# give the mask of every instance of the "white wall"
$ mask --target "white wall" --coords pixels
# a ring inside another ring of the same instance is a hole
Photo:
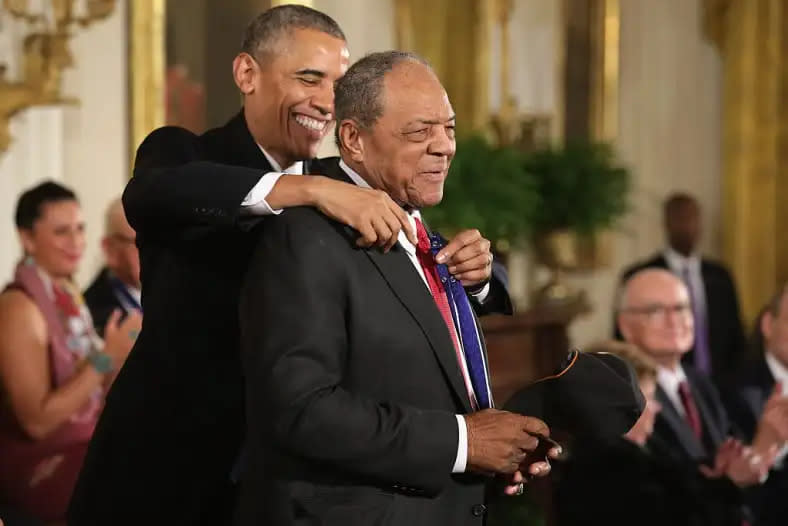
[[[630,263],[649,256],[664,246],[661,211],[662,200],[670,193],[678,190],[690,192],[698,198],[703,208],[703,217],[706,231],[702,246],[706,253],[717,256],[720,251],[721,161],[721,61],[717,51],[703,38],[701,26],[701,0],[621,0],[620,94],[618,151],[634,174],[633,210],[623,225],[625,232],[616,238],[613,268],[578,277],[572,281],[586,289],[593,304],[594,314],[578,321],[572,328],[573,339],[579,346],[609,334],[612,326],[611,310],[620,269]]]
[[[75,190],[80,198],[88,227],[87,249],[77,281],[84,286],[100,265],[101,259],[99,242],[103,227],[103,214],[107,203],[121,192],[129,173],[129,161],[127,133],[127,109],[126,0],[121,0],[109,18],[84,28],[76,27],[70,44],[76,65],[64,73],[63,93],[80,98],[79,106],[33,107],[18,114],[12,120],[13,143],[7,152],[0,154],[0,282],[6,282],[20,253],[13,223],[13,211],[20,192],[46,179],[57,180]],[[0,62],[9,62],[8,79],[17,79],[19,48],[27,27],[12,20],[5,13],[0,28]]]

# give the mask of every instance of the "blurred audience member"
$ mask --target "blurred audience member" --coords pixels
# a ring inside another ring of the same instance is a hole
[[[15,219],[25,258],[17,265],[12,282],[0,296],[0,446],[0,504],[15,513],[48,522],[62,520],[109,382],[128,354],[140,325],[140,314],[130,315],[123,324],[118,323],[119,311],[107,323],[105,343],[96,335],[89,312],[72,280],[85,246],[84,225],[80,207],[73,192],[53,182],[46,182],[26,191],[18,201]]]
[[[558,526],[603,525],[611,526],[636,524],[640,526],[742,526],[741,492],[728,478],[708,478],[692,463],[683,463],[659,457],[652,452],[647,444],[652,435],[656,418],[662,407],[655,396],[658,372],[657,364],[634,345],[621,342],[602,342],[585,349],[592,352],[610,352],[628,361],[636,371],[641,389],[647,401],[645,409],[632,429],[621,439],[607,443],[589,442],[575,443],[569,451],[568,461],[556,466],[557,493],[556,506]]]
[[[140,265],[135,232],[126,220],[121,200],[117,199],[110,204],[106,212],[105,233],[102,243],[105,259],[105,265],[84,293],[85,299],[92,316],[97,332],[103,336],[103,329],[114,310],[118,309],[125,315],[131,310],[142,311],[140,289]]]
[[[725,267],[700,255],[698,247],[702,231],[700,206],[694,198],[686,194],[677,193],[669,197],[664,204],[664,224],[669,247],[647,261],[639,263],[625,270],[622,277],[622,283],[637,272],[646,268],[660,268],[670,270],[682,280],[687,287],[692,314],[695,320],[694,327],[695,334],[693,348],[683,356],[683,363],[692,364],[699,373],[712,376],[719,386],[734,373],[745,354],[745,339],[741,322],[738,298],[732,277]],[[620,328],[617,327],[617,337],[621,337]]]
[[[749,440],[780,443],[780,449],[768,479],[762,486],[752,490],[748,496],[759,525],[769,526],[788,524],[788,468],[786,464],[788,433],[788,363],[788,284],[785,284],[771,300],[758,321],[758,330],[763,352],[755,357],[743,368],[732,389],[728,390],[725,399],[730,416]]]
[[[747,487],[759,484],[766,475],[774,460],[778,442],[765,432],[757,434],[751,448],[730,437],[732,427],[717,390],[711,382],[690,365],[682,364],[681,358],[693,346],[694,324],[689,292],[683,282],[671,272],[659,269],[645,269],[635,274],[626,282],[621,299],[618,322],[625,339],[639,347],[657,363],[657,398],[663,409],[656,418],[654,434],[648,444],[655,454],[680,462],[697,464],[705,475],[712,478],[727,477],[740,487]]]

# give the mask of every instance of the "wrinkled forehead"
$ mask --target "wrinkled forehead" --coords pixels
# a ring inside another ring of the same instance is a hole
[[[384,116],[390,117],[403,124],[413,121],[438,122],[447,122],[455,116],[448,95],[437,77],[427,66],[416,62],[397,65],[385,75],[383,86],[383,106]]]
[[[652,305],[659,305],[670,306],[689,302],[689,294],[685,285],[677,278],[665,276],[646,280],[642,280],[632,283],[629,291],[628,302],[629,306],[634,307],[640,307]]]

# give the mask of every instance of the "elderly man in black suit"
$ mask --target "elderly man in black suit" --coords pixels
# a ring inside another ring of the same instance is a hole
[[[487,475],[502,474],[513,488],[522,479],[519,470],[537,443],[533,435],[549,432],[540,420],[493,409],[483,337],[463,286],[484,295],[490,272],[489,242],[472,230],[457,236],[476,240],[463,247],[469,257],[467,264],[456,266],[440,257],[441,239],[429,234],[418,211],[441,201],[444,181],[455,150],[455,117],[444,88],[430,67],[415,55],[394,51],[371,54],[353,65],[336,86],[337,139],[342,158],[321,161],[321,172],[361,187],[381,189],[405,209],[419,239],[414,245],[402,234],[389,252],[357,247],[351,230],[312,209],[289,210],[264,225],[243,289],[241,318],[244,371],[247,383],[248,456],[241,483],[240,524],[286,526],[313,524],[344,526],[382,524],[395,526],[480,525],[484,523]],[[529,465],[531,474],[545,474],[550,468],[545,461]],[[453,271],[461,284],[448,276]]]
[[[254,246],[253,228],[263,216],[277,215],[283,207],[312,206],[354,230],[358,245],[390,248],[403,230],[416,242],[406,214],[386,193],[323,177],[303,177],[307,173],[320,173],[309,166],[334,119],[334,82],[345,73],[350,59],[343,32],[332,18],[306,6],[286,5],[266,10],[248,25],[241,51],[232,63],[233,78],[243,97],[244,108],[224,126],[198,136],[182,128],[166,127],[154,130],[137,150],[134,172],[122,200],[131,226],[136,230],[140,256],[145,322],[135,346],[116,379],[95,433],[70,507],[70,526],[109,524],[116,526],[155,523],[181,526],[225,524],[231,521],[236,495],[232,472],[240,453],[244,431],[244,387],[241,373],[238,310],[241,282]],[[511,310],[507,295],[492,281],[483,308],[487,310]],[[461,267],[467,254],[461,239],[457,240],[448,259]],[[289,293],[279,299],[287,304]]]
[[[781,445],[775,463],[766,482],[760,487],[750,492],[749,498],[759,525],[772,526],[784,524],[788,518],[788,468],[785,463],[788,452],[788,347],[788,284],[785,284],[773,297],[760,317],[758,329],[762,335],[763,345],[762,353],[745,365],[732,388],[726,391],[725,402],[732,419],[749,439],[773,442]]]
[[[692,346],[694,335],[694,322],[689,293],[683,282],[670,271],[659,269],[646,269],[638,272],[627,281],[619,304],[618,323],[626,341],[635,344],[657,363],[657,399],[663,407],[656,420],[652,437],[648,444],[653,452],[686,464],[693,463],[708,477],[717,478],[725,476],[742,488],[759,484],[773,463],[776,450],[774,437],[764,434],[755,437],[750,447],[730,437],[734,429],[714,384],[691,366],[682,362],[682,357]]]
[[[697,251],[702,231],[700,207],[696,199],[687,194],[677,193],[669,196],[664,205],[664,222],[668,245],[666,249],[645,261],[636,264],[623,271],[621,284],[638,271],[647,268],[660,268],[669,270],[679,277],[687,287],[694,319],[695,338],[692,349],[683,356],[683,363],[692,365],[700,373],[712,377],[719,387],[729,379],[745,356],[745,340],[740,314],[739,302],[733,279],[728,270],[718,262],[701,256]],[[621,337],[620,329],[616,326],[616,336]]]

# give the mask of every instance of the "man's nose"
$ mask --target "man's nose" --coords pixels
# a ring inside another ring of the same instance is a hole
[[[325,116],[326,115],[333,114],[334,110],[334,90],[332,84],[328,83],[328,85],[320,89],[312,98],[312,105]]]
[[[454,156],[456,149],[456,144],[455,139],[448,134],[450,133],[446,127],[440,126],[438,131],[435,134],[428,150],[430,154],[446,156],[450,158]]]

